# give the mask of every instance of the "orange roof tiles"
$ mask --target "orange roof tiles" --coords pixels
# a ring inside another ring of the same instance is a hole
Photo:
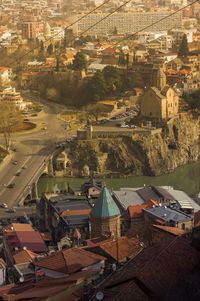
[[[136,254],[140,251],[139,240],[135,238],[130,238],[130,239],[125,236],[123,236],[111,241],[109,240],[97,243],[97,244],[90,247],[86,247],[86,250],[91,252],[98,253],[100,249],[102,250],[111,257],[115,260],[119,261],[123,261],[127,257],[131,257]]]
[[[142,216],[142,209],[147,208],[152,208],[154,206],[158,206],[158,203],[157,202],[152,200],[149,200],[140,205],[133,206],[129,206],[128,209],[129,214],[131,218],[141,218]]]
[[[81,210],[66,210],[61,213],[61,216],[70,216],[85,215],[89,215],[91,211],[91,209],[83,209]]]
[[[22,251],[14,255],[13,256],[14,260],[16,264],[21,263],[28,262],[32,260],[33,259],[39,255],[29,250],[22,250]]]
[[[152,227],[156,228],[169,233],[173,235],[177,236],[185,234],[185,231],[184,230],[179,228],[166,226],[156,225],[152,225]]]
[[[85,250],[80,248],[70,248],[72,249],[68,249],[57,252],[45,257],[38,261],[33,263],[37,266],[56,271],[64,273],[69,274],[79,271],[84,268],[106,259],[105,257],[98,255],[89,253]]]
[[[4,230],[5,231],[9,230],[12,231],[34,231],[31,225],[30,224],[16,223],[11,223],[11,224],[5,227]]]

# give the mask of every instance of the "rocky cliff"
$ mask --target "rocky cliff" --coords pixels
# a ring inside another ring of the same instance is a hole
[[[149,135],[135,134],[131,137],[126,136],[111,138],[84,140],[74,141],[71,145],[71,152],[70,150],[72,167],[77,170],[81,170],[85,164],[89,166],[90,169],[100,175],[104,174],[105,175],[159,175],[171,172],[179,166],[198,160],[199,156],[199,136],[200,124],[198,119],[186,118],[180,119],[176,119],[165,125],[162,130],[162,134]]]

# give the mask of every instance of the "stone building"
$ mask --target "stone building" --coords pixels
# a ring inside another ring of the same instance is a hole
[[[115,237],[119,237],[120,235],[120,212],[112,197],[106,187],[104,187],[92,210],[90,214],[91,220],[91,237],[98,237],[103,235],[110,234],[114,235]]]
[[[158,120],[167,119],[175,116],[178,114],[178,110],[179,98],[173,89],[168,86],[166,86],[161,90],[163,91],[159,91],[156,87],[152,87],[148,90],[147,91],[143,97],[141,103],[141,115],[145,117],[160,119]]]

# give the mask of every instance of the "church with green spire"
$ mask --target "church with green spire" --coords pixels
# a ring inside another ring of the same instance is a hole
[[[120,235],[120,212],[110,193],[106,187],[104,187],[101,192],[90,214],[91,220],[91,236],[92,238],[97,237],[104,235],[112,235],[115,237],[119,237]]]

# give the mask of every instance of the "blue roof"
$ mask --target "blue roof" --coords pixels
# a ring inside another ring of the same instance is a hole
[[[120,212],[118,208],[108,190],[106,187],[104,187],[100,194],[99,198],[97,199],[96,203],[91,212],[91,215],[98,217],[110,217],[120,215]]]

